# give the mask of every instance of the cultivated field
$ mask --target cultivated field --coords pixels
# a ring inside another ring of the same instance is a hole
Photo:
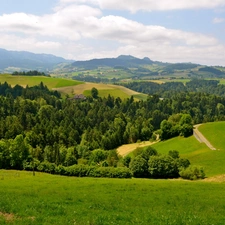
[[[225,220],[224,207],[225,209],[225,202],[222,197],[225,191],[225,183],[198,181],[168,180],[132,179],[124,179],[85,178],[67,177],[38,173],[33,177],[31,172],[8,171],[0,170],[0,224],[21,225],[58,225],[73,224],[84,225],[88,224],[99,225],[104,225],[113,224],[117,225],[144,224],[169,224],[173,225],[182,224],[188,225],[207,224],[224,224]]]

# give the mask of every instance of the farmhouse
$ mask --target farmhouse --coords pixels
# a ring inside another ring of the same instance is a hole
[[[86,98],[83,94],[79,94],[77,95],[73,96],[75,97],[69,98],[69,100],[86,100]]]

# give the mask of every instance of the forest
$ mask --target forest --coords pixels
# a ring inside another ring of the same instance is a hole
[[[183,83],[170,83],[161,85],[148,83],[141,87],[140,83],[129,84],[126,86],[140,85],[142,91],[149,94],[147,101],[134,101],[133,97],[123,100],[110,96],[102,98],[97,95],[89,96],[84,100],[77,100],[69,98],[62,98],[59,92],[50,90],[41,82],[38,86],[24,88],[18,85],[12,87],[6,83],[0,84],[0,168],[13,169],[26,169],[37,168],[41,171],[56,172],[56,166],[59,174],[71,174],[64,168],[72,166],[72,171],[79,170],[78,174],[83,171],[90,172],[90,166],[117,167],[123,175],[129,177],[129,171],[124,167],[129,167],[134,175],[135,169],[131,169],[135,161],[128,158],[121,160],[114,148],[124,144],[159,138],[163,140],[180,135],[186,137],[192,135],[194,124],[213,121],[225,120],[225,98],[222,92],[225,87],[213,81],[199,81],[199,83],[192,87],[187,84],[183,89]],[[146,176],[150,176],[150,159],[161,160],[161,162],[169,162],[178,169],[178,160],[172,160],[173,156],[156,156],[149,158],[153,152],[151,150],[146,159],[138,154],[136,161],[144,165]],[[112,174],[106,176],[114,176],[107,167],[102,173]],[[151,175],[155,177],[167,177],[164,175]],[[217,94],[210,93],[213,88]],[[211,86],[206,91],[209,82]],[[173,176],[178,176],[177,170]],[[144,176],[137,173],[137,177]],[[206,92],[201,92],[201,88]],[[74,167],[77,163],[79,167]]]

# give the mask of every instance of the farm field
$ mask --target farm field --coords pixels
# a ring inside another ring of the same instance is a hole
[[[101,97],[107,97],[110,93],[110,95],[116,97],[114,98],[119,97],[122,99],[128,98],[132,96],[132,95],[137,99],[146,99],[147,97],[147,95],[139,93],[129,89],[122,86],[109,84],[97,83],[90,83],[88,82],[86,83],[74,86],[58,88],[55,90],[57,90],[65,94],[82,94],[87,95],[85,96],[91,95],[91,89],[94,87],[98,89],[99,95]]]
[[[68,86],[72,86],[80,84],[84,83],[83,82],[66,79],[57,78],[38,76],[14,76],[7,74],[0,74],[0,83],[2,83],[6,82],[11,85],[14,86],[17,84],[18,84],[24,87],[28,85],[28,86],[32,86],[40,84],[40,82],[42,82],[50,89],[63,87]]]
[[[84,225],[88,224],[103,225],[114,224],[118,225],[135,224],[188,224],[192,225],[199,224],[224,224],[225,220],[224,210],[225,208],[225,203],[222,197],[225,190],[224,183],[200,181],[166,180],[134,179],[123,179],[85,178],[67,177],[38,173],[33,177],[31,172],[0,170],[0,224],[25,225],[46,225],[50,224],[55,225],[73,224]]]

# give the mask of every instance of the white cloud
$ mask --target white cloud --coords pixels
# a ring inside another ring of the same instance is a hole
[[[25,51],[33,51],[37,53],[51,53],[52,49],[54,52],[54,50],[62,48],[62,44],[58,42],[52,41],[42,41],[35,39],[37,38],[29,37],[24,37],[18,36],[14,34],[6,34],[0,33],[1,37],[0,42],[0,46],[4,46],[4,48],[12,50]]]
[[[213,21],[213,23],[218,24],[219,23],[223,23],[225,20],[224,18],[214,18]]]
[[[134,13],[140,10],[147,11],[166,11],[170,10],[189,9],[194,9],[215,8],[225,6],[225,1],[223,0],[196,0],[198,1],[190,0],[156,0],[122,0],[124,1],[118,0],[60,0],[61,5],[62,4],[70,3],[83,4],[88,4],[88,3],[97,5],[104,9],[126,10]]]
[[[59,7],[51,14],[40,16],[36,16],[29,14],[21,13],[5,14],[0,17],[0,47],[13,50],[25,50],[40,53],[42,52],[60,55],[66,58],[81,59],[88,59],[96,57],[100,58],[107,57],[115,57],[121,54],[130,54],[139,57],[149,57],[154,60],[173,62],[185,62],[189,61],[194,62],[208,64],[212,63],[224,65],[225,51],[225,46],[221,45],[216,38],[201,34],[172,29],[161,26],[145,25],[138,22],[123,18],[125,17],[109,15],[105,17],[100,9],[86,5],[78,5],[73,3],[83,3],[89,0],[61,0],[61,3],[69,3],[71,4]],[[221,1],[215,1],[211,4],[219,3]],[[130,1],[130,5],[137,3]],[[136,1],[142,5],[143,1]],[[114,3],[109,0],[108,3]],[[125,4],[121,1],[121,5]],[[103,45],[104,42],[108,44]]]

